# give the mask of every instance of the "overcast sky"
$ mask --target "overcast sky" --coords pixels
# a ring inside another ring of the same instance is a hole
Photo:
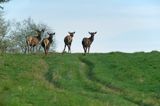
[[[160,50],[160,0],[11,0],[9,3],[5,4],[5,17],[9,20],[14,20],[20,21],[31,17],[34,21],[38,23],[42,23],[46,24],[52,28],[56,33],[57,48],[56,50],[60,52],[63,50],[64,44],[63,40],[66,35],[68,31],[76,31],[73,41],[72,46],[72,52],[83,52],[81,41],[84,36],[89,37],[88,31],[96,31],[98,32],[93,43],[91,48],[91,52],[106,52],[117,51],[128,52],[145,51]]]

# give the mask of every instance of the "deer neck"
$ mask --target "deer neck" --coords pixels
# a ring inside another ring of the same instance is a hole
[[[92,43],[94,40],[94,36],[92,36],[89,38]]]
[[[51,44],[53,40],[52,41],[52,37],[49,37],[48,39]]]
[[[41,35],[38,35],[37,38],[40,42],[41,39]]]
[[[70,35],[71,38],[73,38],[73,35]]]

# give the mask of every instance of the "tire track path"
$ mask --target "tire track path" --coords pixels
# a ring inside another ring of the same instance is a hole
[[[88,79],[89,80],[95,84],[96,83],[100,88],[101,89],[97,90],[97,92],[106,94],[111,93],[121,97],[127,101],[131,102],[139,106],[155,106],[152,104],[145,103],[141,100],[136,100],[131,96],[128,95],[123,89],[116,87],[109,83],[103,81],[97,78],[96,77],[94,71],[94,69],[95,65],[91,62],[83,57],[79,57],[79,60],[84,64],[85,64],[87,71],[87,75],[86,75]],[[93,87],[92,89],[94,89]]]

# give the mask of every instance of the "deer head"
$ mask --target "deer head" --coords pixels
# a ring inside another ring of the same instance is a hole
[[[48,36],[52,38],[53,36],[54,34],[55,36],[55,32],[53,33],[48,33],[47,31],[47,34],[50,35]]]
[[[76,32],[68,32],[71,37],[73,37],[75,33]]]
[[[92,36],[93,36],[98,33],[96,32],[87,32]]]

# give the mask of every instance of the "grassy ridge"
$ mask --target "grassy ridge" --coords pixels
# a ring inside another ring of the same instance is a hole
[[[0,55],[0,106],[61,106],[98,106],[96,105],[105,106],[159,106],[160,102],[160,65],[160,53],[156,52],[150,53],[136,53],[132,54],[120,53],[96,54],[92,54],[85,56],[81,54],[67,54],[63,55],[59,54],[51,54],[47,56],[40,54],[34,55],[12,54],[8,54]]]

